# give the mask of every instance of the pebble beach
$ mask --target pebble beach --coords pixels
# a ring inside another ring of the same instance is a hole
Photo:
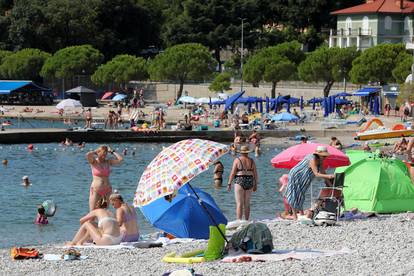
[[[300,274],[317,275],[414,275],[414,244],[414,220],[412,214],[384,215],[363,220],[341,221],[335,226],[329,227],[323,227],[304,225],[291,221],[271,221],[267,224],[272,233],[274,246],[277,250],[286,249],[341,250],[345,248],[350,250],[350,253],[328,257],[300,260],[291,260],[268,262],[228,263],[217,261],[199,264],[186,265],[182,264],[169,264],[162,261],[163,256],[170,252],[182,253],[206,247],[206,241],[197,241],[189,243],[168,245],[161,248],[108,250],[104,249],[80,249],[81,254],[89,257],[88,259],[79,261],[11,260],[9,249],[0,249],[0,270],[2,275],[137,275],[159,275],[176,270],[188,268],[193,268],[198,275],[296,275]],[[59,254],[63,252],[62,244],[37,247],[42,253]]]

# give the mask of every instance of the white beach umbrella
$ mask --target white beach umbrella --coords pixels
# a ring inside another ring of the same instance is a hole
[[[71,99],[67,99],[63,100],[58,104],[56,106],[57,109],[66,109],[77,108],[81,108],[82,106],[82,105],[79,101]]]
[[[196,99],[196,103],[201,104],[208,104],[210,102],[210,98],[206,97],[204,97]]]
[[[188,96],[183,96],[179,98],[177,102],[186,103],[192,104],[196,103],[196,99],[192,97]]]
[[[217,93],[217,97],[222,100],[227,100],[225,99],[229,98],[229,95],[225,93]]]

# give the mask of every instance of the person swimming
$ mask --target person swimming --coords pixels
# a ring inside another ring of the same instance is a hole
[[[45,214],[45,210],[43,206],[41,204],[38,208],[38,213],[34,222],[36,224],[48,224],[48,220]]]
[[[3,159],[2,162],[3,166],[5,166],[5,168],[8,164],[8,160],[7,159]]]
[[[22,178],[23,182],[20,184],[26,187],[31,186],[32,184],[30,181],[28,176],[23,176]]]

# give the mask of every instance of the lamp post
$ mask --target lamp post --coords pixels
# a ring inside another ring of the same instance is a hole
[[[246,18],[240,18],[241,20],[241,57],[240,61],[241,81],[241,91],[243,91],[243,63],[244,45],[244,20],[246,20]]]
[[[412,84],[413,83],[414,71],[414,43],[407,42],[405,48],[408,50],[412,50],[413,52],[413,63],[411,67],[411,79],[410,83]]]

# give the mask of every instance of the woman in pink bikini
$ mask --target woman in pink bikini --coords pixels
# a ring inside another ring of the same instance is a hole
[[[95,209],[96,204],[100,198],[105,198],[108,203],[109,197],[112,192],[112,187],[109,181],[109,178],[111,170],[111,166],[120,164],[124,158],[113,150],[106,146],[100,146],[97,150],[88,152],[86,155],[86,158],[91,166],[93,179],[90,189],[89,203],[90,211]],[[107,154],[109,153],[113,154],[117,159],[107,159]]]

